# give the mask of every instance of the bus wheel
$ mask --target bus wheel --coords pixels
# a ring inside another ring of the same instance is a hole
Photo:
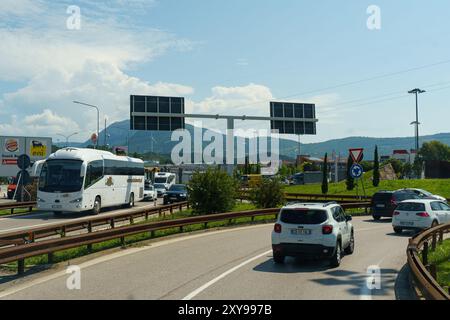
[[[94,215],[98,215],[100,213],[101,209],[101,201],[100,197],[96,197],[95,199],[94,206],[92,210],[92,214]]]
[[[132,192],[130,195],[128,206],[130,208],[134,207],[135,204],[134,199],[134,195]]]

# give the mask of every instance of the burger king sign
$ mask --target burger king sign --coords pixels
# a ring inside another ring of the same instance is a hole
[[[18,139],[14,138],[10,138],[5,140],[4,147],[5,152],[14,153],[18,151],[19,149],[19,143]]]

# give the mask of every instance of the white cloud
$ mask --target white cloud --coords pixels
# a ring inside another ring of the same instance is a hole
[[[49,109],[45,109],[42,113],[29,115],[23,119],[19,119],[16,115],[12,117],[12,122],[8,124],[0,124],[0,131],[7,135],[16,135],[23,134],[24,128],[31,134],[41,136],[54,136],[60,133],[65,134],[79,131],[79,125],[74,121],[64,116],[58,115]]]
[[[87,139],[96,128],[96,118],[91,109],[72,104],[73,99],[101,106],[102,118],[107,114],[110,122],[127,118],[129,113],[129,94],[188,95],[193,93],[193,88],[184,85],[160,82],[152,84],[138,78],[127,75],[126,71],[139,64],[151,61],[171,50],[178,50],[182,51],[191,49],[191,42],[164,31],[149,28],[141,29],[137,26],[125,24],[121,18],[121,9],[125,8],[141,12],[155,1],[135,0],[111,0],[103,3],[79,1],[82,11],[82,30],[66,30],[66,18],[65,7],[72,3],[68,2],[54,3],[42,1],[21,1],[1,0],[0,7],[2,21],[0,23],[0,57],[0,80],[25,82],[23,87],[0,97],[1,118],[0,130],[14,131],[21,119],[27,119],[31,123],[35,121],[36,125],[19,126],[22,134],[39,134],[50,135],[61,128],[53,123],[42,124],[45,117],[67,119],[72,119],[73,124],[66,123],[68,129],[73,128],[81,132],[79,139]],[[115,11],[119,11],[119,16],[112,15]]]

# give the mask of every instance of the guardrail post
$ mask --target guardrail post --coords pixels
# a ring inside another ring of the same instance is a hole
[[[428,263],[428,249],[429,245],[427,240],[424,244],[422,252],[422,260],[424,265],[427,265]]]
[[[438,239],[440,245],[441,244],[443,243],[443,230],[439,230],[439,241]]]
[[[66,235],[66,228],[64,225],[61,229],[61,238],[64,238]]]
[[[437,279],[437,272],[436,265],[432,264],[429,267],[429,269],[430,273],[433,278],[433,279]]]
[[[432,236],[432,249],[434,252],[436,248],[437,236],[435,231]]]
[[[161,217],[162,211],[160,207],[158,210],[158,217]]]
[[[49,253],[47,257],[48,261],[48,264],[53,264],[54,262],[54,255],[53,253]]]
[[[15,214],[14,213],[14,208],[11,208],[10,211],[11,215]]]
[[[186,204],[187,209],[191,208],[190,207],[190,205],[188,201]]]
[[[173,212],[173,208],[172,204],[169,208],[170,213],[172,216]]]
[[[208,223],[206,221],[204,224],[204,229],[208,229],[207,228]]]
[[[33,208],[31,205],[29,208],[29,212],[30,212],[34,209]]]
[[[182,211],[183,210],[183,206],[181,203],[179,206],[179,211]]]
[[[179,228],[179,232],[182,233],[183,233],[183,226],[180,226]]]
[[[254,222],[255,216],[251,216],[251,222]]]
[[[147,211],[145,211],[145,220],[148,220],[149,216],[149,212]]]
[[[111,228],[114,229],[115,227],[115,222],[114,218],[111,218],[110,223]]]
[[[87,230],[89,234],[90,233],[92,232],[92,223],[93,222],[89,221]],[[88,244],[87,247],[88,252],[91,253],[92,251],[92,244]]]
[[[134,219],[132,215],[130,217],[130,224],[133,224],[134,223]]]
[[[125,247],[125,237],[120,237],[121,245],[123,247]]]
[[[24,259],[20,259],[19,261],[18,259],[17,265],[18,271],[18,275],[22,275],[25,271],[25,261]]]

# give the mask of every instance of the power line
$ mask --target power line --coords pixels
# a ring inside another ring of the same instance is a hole
[[[372,81],[385,78],[390,77],[397,75],[408,73],[424,69],[426,69],[445,64],[449,64],[450,60],[445,60],[438,62],[434,63],[420,66],[380,75],[353,81],[343,83],[313,90],[296,93],[277,98],[276,100],[288,99],[290,98],[307,95],[314,93],[316,93],[344,87],[366,82]],[[261,100],[246,104],[233,106],[233,108],[245,107],[255,105],[266,102],[269,102],[274,99],[266,100]]]

